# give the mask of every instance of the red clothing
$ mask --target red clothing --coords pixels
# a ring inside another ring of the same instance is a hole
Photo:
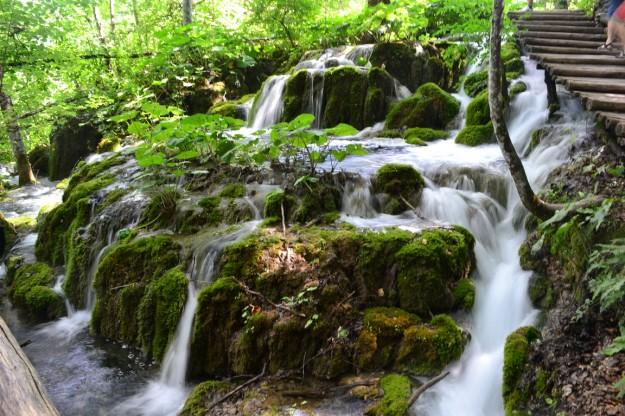
[[[616,10],[614,13],[613,17],[619,20],[620,21],[625,22],[625,2],[623,2]]]

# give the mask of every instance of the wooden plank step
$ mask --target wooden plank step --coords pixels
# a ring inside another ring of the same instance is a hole
[[[546,46],[569,47],[583,49],[593,49],[595,50],[604,42],[600,41],[569,40],[559,39],[531,38],[530,38],[522,38],[521,43],[527,46]]]
[[[602,121],[608,129],[613,129],[617,135],[622,136],[625,134],[625,113],[603,112],[598,112],[597,115],[598,120]]]
[[[513,23],[518,27],[533,26],[553,26],[562,25],[580,27],[599,27],[595,22],[590,20],[586,21],[580,21],[572,20],[574,21],[566,20],[544,20],[530,21],[518,20]]]
[[[551,39],[572,40],[591,41],[591,40],[603,42],[606,38],[605,34],[591,34],[568,32],[517,32],[517,36],[521,37],[523,39],[534,39],[538,38],[542,39],[546,38]]]
[[[585,77],[600,78],[625,78],[625,71],[622,66],[594,65],[557,64],[551,64],[546,66],[546,68],[552,75],[557,76]]]
[[[510,17],[515,21],[533,21],[550,20],[573,21],[594,21],[592,18],[584,15],[564,14],[550,14],[546,15],[534,15],[520,16]]]
[[[606,33],[606,29],[594,26],[590,27],[570,26],[566,26],[561,24],[561,25],[542,26],[534,25],[527,25],[523,26],[519,25],[519,31],[523,33],[528,32],[538,32],[542,33],[547,32],[559,32],[563,33],[566,32],[571,33],[598,34],[602,34]]]
[[[603,50],[587,48],[581,49],[577,47],[566,47],[548,46],[544,46],[526,45],[525,48],[528,53],[560,54],[573,54],[582,53],[585,55],[602,55],[607,56],[616,55],[620,52],[615,49],[610,50],[602,49]]]
[[[587,110],[592,111],[600,111],[625,112],[625,94],[600,93],[584,92],[575,92],[582,100]]]
[[[607,55],[575,54],[540,54],[530,53],[531,58],[539,61],[544,64],[579,64],[583,65],[587,64],[596,65],[621,65],[625,66],[625,59]],[[623,70],[625,74],[625,68]]]
[[[570,90],[578,91],[595,92],[614,93],[625,94],[625,78],[617,79],[594,78],[588,77],[557,77],[556,81],[563,84]]]
[[[581,15],[586,16],[584,11],[579,10],[557,9],[552,10],[524,11],[512,11],[507,14],[511,17],[524,16],[522,17],[530,16],[532,17],[539,16],[567,15],[566,16],[572,15],[576,16]]]

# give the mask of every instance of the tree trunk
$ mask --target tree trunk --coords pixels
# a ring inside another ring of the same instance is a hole
[[[192,15],[192,6],[193,8],[192,0],[183,0],[183,25],[187,25],[191,24],[193,20]]]
[[[7,128],[7,131],[14,155],[19,178],[19,185],[21,186],[34,184],[36,182],[25,148],[22,138],[21,130],[18,123],[18,119],[13,108],[11,98],[0,90],[0,110],[3,112]]]
[[[132,0],[133,17],[134,17],[135,26],[138,28],[140,24],[139,11],[137,5],[137,0]]]
[[[109,0],[110,23],[110,27],[111,39],[115,40],[116,32],[116,27],[115,6],[115,1],[113,0]]]
[[[555,207],[548,204],[538,198],[532,189],[520,158],[514,147],[509,134],[505,120],[504,109],[506,108],[502,90],[502,79],[501,44],[501,35],[504,5],[504,0],[494,0],[493,17],[492,21],[489,72],[489,102],[492,122],[497,140],[507,164],[523,205],[533,214],[542,219],[547,219],[555,213]]]
[[[109,50],[109,46],[107,40],[105,36],[103,27],[102,23],[102,19],[97,5],[93,5],[93,15],[99,41],[107,56],[105,59],[106,64],[110,71],[112,68],[112,63],[110,57],[107,57],[110,55]]]
[[[558,9],[568,9],[568,0],[556,0],[555,8]]]

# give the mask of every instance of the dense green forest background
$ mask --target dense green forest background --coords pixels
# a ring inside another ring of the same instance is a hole
[[[48,142],[53,126],[69,116],[84,114],[89,121],[98,123],[115,138],[132,132],[141,139],[140,131],[164,116],[179,118],[190,111],[198,91],[204,91],[214,104],[256,92],[265,78],[273,73],[286,72],[306,51],[340,45],[402,40],[432,41],[461,36],[464,41],[485,42],[492,6],[490,0],[394,0],[389,3],[357,0],[184,0],[151,1],[147,0],[74,0],[20,1],[0,0],[0,90],[12,99],[16,116],[27,150]],[[0,113],[0,162],[9,162],[13,157],[6,129],[7,114]],[[444,57],[450,62],[457,61],[460,47],[445,48]],[[581,0],[577,6],[590,7],[591,1]],[[509,7],[520,8],[525,3],[517,1]],[[143,116],[139,123],[131,124],[138,116]]]

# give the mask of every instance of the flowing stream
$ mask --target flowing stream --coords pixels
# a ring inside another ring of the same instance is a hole
[[[411,410],[416,415],[436,415],[491,416],[503,414],[501,391],[503,347],[507,335],[520,326],[532,323],[536,316],[526,293],[530,274],[520,269],[518,249],[526,236],[523,225],[525,214],[499,149],[496,144],[468,147],[453,143],[458,130],[452,130],[449,139],[432,142],[424,147],[408,145],[404,140],[377,138],[383,126],[377,125],[364,130],[356,136],[337,139],[332,145],[340,147],[353,143],[361,143],[369,152],[366,156],[349,157],[338,166],[342,170],[358,174],[360,179],[347,183],[344,190],[342,219],[359,227],[375,229],[396,226],[415,231],[437,224],[459,224],[470,230],[476,238],[476,304],[470,316],[457,316],[473,335],[461,359],[450,366],[451,375],[424,394]],[[77,311],[67,302],[68,316],[52,323],[33,328],[22,324],[12,308],[2,305],[2,312],[20,340],[32,339],[34,343],[25,349],[41,375],[55,402],[64,414],[113,414],[152,416],[174,415],[180,409],[189,390],[186,380],[190,343],[199,289],[212,282],[222,249],[253,232],[259,223],[260,214],[253,201],[248,200],[258,218],[221,234],[210,233],[195,246],[188,272],[189,284],[186,304],[158,375],[151,371],[125,346],[96,341],[89,336],[86,327],[96,300],[91,287],[98,264],[121,230],[137,223],[145,197],[132,194],[110,208],[92,216],[93,220],[87,230],[94,241],[85,310]],[[529,88],[513,99],[508,120],[511,136],[518,151],[525,155],[524,164],[534,189],[540,189],[553,169],[566,161],[574,140],[585,133],[588,117],[574,100],[564,95],[560,97],[564,115],[551,126],[553,132],[530,152],[530,132],[547,124],[548,113],[543,71],[537,69],[535,63],[524,58],[526,74],[520,78]],[[409,211],[397,216],[380,214],[369,180],[383,164],[392,163],[409,163],[422,173],[426,182],[418,212]],[[317,59],[304,60],[297,66],[309,72],[310,111],[318,116],[318,127],[322,125],[323,78],[315,75],[337,65],[358,66],[371,55],[371,46],[328,50]],[[269,78],[251,110],[249,126],[255,129],[268,127],[280,120],[287,75]],[[36,213],[43,204],[60,201],[60,191],[55,191],[52,183],[8,196],[11,203],[0,202],[0,209],[9,217]],[[32,261],[36,234],[28,234],[13,249]],[[462,111],[455,125],[462,128],[469,99],[463,91],[455,96],[460,100]],[[399,83],[396,87],[398,98],[410,93]],[[62,293],[63,274],[56,281],[55,289]]]
[[[212,238],[204,239],[195,247],[189,272],[189,282],[186,302],[184,309],[173,338],[167,349],[159,378],[150,382],[145,389],[122,403],[113,410],[114,414],[145,416],[164,416],[175,415],[183,405],[189,390],[186,379],[194,317],[198,303],[196,286],[203,286],[211,284],[216,274],[219,258],[225,247],[244,238],[253,232],[261,221],[257,219],[243,224],[235,230]]]

